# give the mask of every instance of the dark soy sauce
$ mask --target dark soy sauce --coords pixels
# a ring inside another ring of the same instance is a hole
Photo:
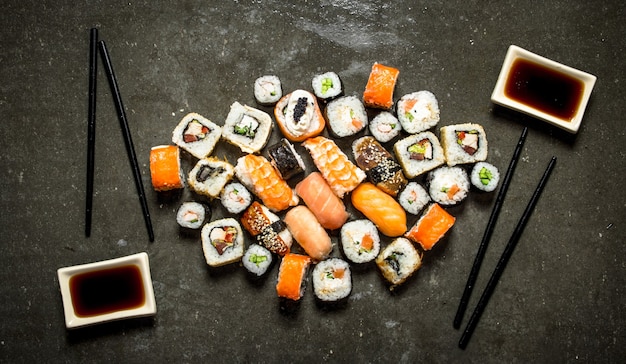
[[[86,317],[106,314],[118,311],[132,309],[140,307],[145,304],[145,294],[141,272],[137,265],[128,265],[117,267],[79,274],[72,277],[69,282],[70,288],[70,292],[75,313],[78,317]]]
[[[584,86],[582,81],[573,77],[525,59],[518,58],[513,63],[509,72],[504,92],[506,96],[535,109],[568,122],[572,120],[581,102]]]

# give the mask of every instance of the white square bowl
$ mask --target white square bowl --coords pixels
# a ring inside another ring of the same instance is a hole
[[[491,101],[496,104],[518,111],[549,123],[555,126],[574,134],[578,132],[590,96],[596,80],[596,76],[567,66],[533,53],[517,46],[511,45],[508,50],[496,84],[491,97]],[[539,66],[566,77],[572,78],[581,82],[583,86],[580,100],[571,119],[567,120],[541,110],[517,99],[506,93],[506,88],[509,81],[512,67],[515,61],[520,58],[529,61]]]
[[[66,328],[71,329],[112,321],[131,318],[152,316],[156,314],[156,304],[150,272],[148,256],[145,252],[109,260],[61,268],[57,271],[60,287],[64,309]],[[101,314],[91,315],[79,315],[74,308],[80,298],[73,296],[79,294],[73,291],[70,283],[73,277],[77,277],[84,274],[97,272],[127,266],[134,266],[138,267],[143,288],[144,297],[142,305],[127,309],[121,309]]]

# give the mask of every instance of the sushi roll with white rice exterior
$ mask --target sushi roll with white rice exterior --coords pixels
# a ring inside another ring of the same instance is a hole
[[[213,150],[220,138],[222,133],[221,127],[202,116],[196,113],[189,113],[182,119],[173,131],[172,136],[172,141],[181,148],[200,160],[201,159],[207,157]]]
[[[227,211],[233,214],[238,214],[245,210],[251,203],[253,198],[251,194],[241,183],[235,182],[231,182],[225,186],[220,195],[220,200],[222,204]]]
[[[434,94],[429,91],[424,90],[405,95],[397,102],[397,115],[402,127],[407,133],[412,134],[418,133],[434,127],[440,121],[440,112],[438,102]]]
[[[400,237],[395,239],[387,246],[383,249],[376,259],[376,263],[384,278],[391,284],[390,289],[392,290],[403,283],[421,267],[422,261],[421,255],[411,242],[406,238]]]
[[[342,259],[336,258],[329,258],[318,263],[312,271],[314,293],[317,298],[323,302],[336,302],[345,299],[351,293],[352,287],[351,271],[348,263]]]
[[[262,105],[271,105],[276,103],[282,96],[282,87],[280,79],[274,75],[265,75],[256,79],[254,85],[254,95],[257,102]]]
[[[340,138],[353,135],[362,130],[368,125],[368,117],[363,102],[355,96],[344,96],[329,102],[325,110],[326,118],[332,133],[336,136]]]
[[[312,86],[315,95],[319,98],[323,100],[327,100],[332,99],[341,95],[343,91],[342,86],[341,80],[338,75],[334,72],[328,72],[320,74],[313,77],[312,82]]]
[[[380,251],[380,237],[377,229],[372,221],[365,219],[349,221],[343,225],[340,233],[341,243],[344,254],[349,261],[359,264],[366,263],[374,260]]]
[[[204,255],[208,265],[212,267],[216,267],[240,261],[244,252],[244,241],[243,232],[239,223],[234,218],[224,218],[206,224],[202,229],[201,236]]]
[[[440,138],[447,164],[451,166],[459,164],[469,164],[487,160],[488,153],[488,144],[484,129],[481,125],[472,123],[461,124],[445,126],[440,129]]]
[[[385,143],[390,141],[398,135],[402,129],[401,125],[398,119],[390,112],[386,111],[382,111],[371,120],[369,124],[369,129],[375,139],[382,143]]]
[[[270,136],[273,125],[272,119],[270,115],[260,110],[235,102],[231,106],[231,107],[222,130],[222,138],[234,145],[238,146],[243,153],[255,153],[262,149],[266,144]]]
[[[500,176],[498,169],[493,165],[489,163],[485,162],[478,162],[473,166],[470,176],[470,180],[473,186],[482,191],[487,192],[491,192],[495,190],[498,185]]]
[[[180,227],[194,230],[199,229],[203,225],[205,220],[207,216],[207,210],[204,205],[196,202],[184,202],[179,208],[177,212],[177,221]]]
[[[251,244],[246,251],[242,259],[242,263],[246,270],[255,276],[259,277],[265,274],[271,265],[273,260],[272,253],[267,249],[257,244]]]
[[[398,199],[402,207],[409,213],[417,216],[420,212],[431,200],[430,196],[428,192],[423,186],[416,182],[409,182],[399,195]]]
[[[397,141],[394,145],[394,151],[399,163],[402,167],[406,178],[411,179],[440,166],[445,163],[443,149],[437,137],[431,132],[428,131],[412,135]]]
[[[234,167],[228,162],[219,160],[213,157],[200,159],[189,173],[188,182],[192,190],[199,194],[212,198],[218,198],[224,186],[230,181],[234,174]]]
[[[444,206],[450,206],[455,205],[463,201],[468,195],[470,187],[470,182],[466,172],[462,167],[455,167],[443,166],[429,173],[428,177],[429,193],[433,201],[434,201]]]

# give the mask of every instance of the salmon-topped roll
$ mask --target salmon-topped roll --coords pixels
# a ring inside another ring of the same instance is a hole
[[[352,163],[336,144],[332,140],[319,135],[318,137],[310,138],[303,142],[303,146],[308,150],[316,166],[335,194],[340,198],[355,189],[366,177],[365,172]]]
[[[352,193],[351,198],[353,206],[362,213],[375,224],[382,234],[391,237],[397,237],[405,233],[407,229],[406,220],[406,213],[400,204],[391,196],[381,190],[368,181],[358,186]]]
[[[311,263],[311,257],[304,255],[291,253],[287,253],[282,259],[279,270],[278,280],[276,286],[277,295],[282,298],[285,298],[296,301],[303,297],[306,280],[305,280],[308,269]]]
[[[388,110],[393,106],[393,94],[399,73],[398,69],[378,63],[373,64],[368,81],[363,96],[363,100],[366,107],[378,108]]]
[[[436,243],[440,240],[455,223],[455,217],[451,215],[437,203],[433,203],[427,208],[419,219],[415,224],[404,236],[408,238],[412,241],[421,245],[424,250],[431,250]]]
[[[321,112],[315,95],[305,90],[297,90],[284,96],[278,101],[275,107],[274,112],[277,123],[283,135],[289,140],[293,142],[301,142],[308,138],[319,135],[324,129],[326,122]]]
[[[297,195],[281,177],[268,160],[262,156],[249,154],[239,158],[235,170],[236,177],[261,200],[265,206],[274,211],[281,211],[297,204],[299,200]]]
[[[320,223],[322,227],[332,230],[340,228],[346,222],[349,217],[344,204],[340,198],[335,194],[319,172],[313,172],[296,185],[295,190]]]
[[[153,188],[157,191],[165,191],[183,188],[184,186],[182,174],[179,149],[177,146],[169,145],[160,145],[152,148],[150,154],[150,165],[151,177]]]

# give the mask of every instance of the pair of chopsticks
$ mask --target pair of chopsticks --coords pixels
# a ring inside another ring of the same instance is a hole
[[[488,302],[521,235],[526,224],[555,165],[556,158],[553,155],[533,194],[499,260],[483,292],[476,307],[471,316],[458,344],[461,349],[465,349]],[[520,154],[528,132],[528,128],[524,127],[504,178],[482,239],[464,290],[453,324],[454,328],[459,328],[477,278],[479,270],[494,228]]]
[[[132,169],[135,183],[143,214],[150,242],[154,241],[154,235],[150,215],[142,182],[141,175],[130,132],[119,89],[110,58],[105,42],[98,40],[98,30],[93,27],[90,31],[89,74],[88,136],[87,169],[86,205],[85,226],[85,233],[88,238],[91,233],[95,155],[95,134],[96,130],[95,126],[96,104],[97,72],[97,54],[99,49],[113,96],[115,105],[123,135],[126,149]]]

